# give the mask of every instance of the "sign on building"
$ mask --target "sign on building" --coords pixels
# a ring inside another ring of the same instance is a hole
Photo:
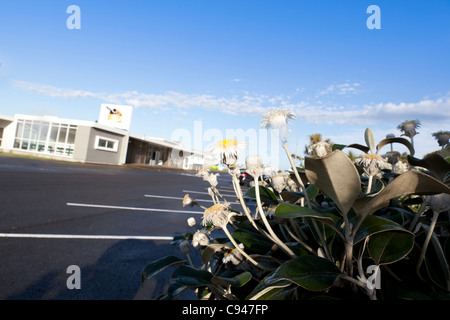
[[[112,127],[129,131],[131,123],[132,111],[132,107],[124,105],[102,104],[101,106],[99,118],[98,123],[101,124]]]

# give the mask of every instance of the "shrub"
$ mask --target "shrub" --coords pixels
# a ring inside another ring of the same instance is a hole
[[[236,163],[236,143],[219,143],[222,147],[221,160],[228,166],[236,195],[243,211],[234,211],[218,192],[215,176],[206,169],[200,171],[198,175],[211,184],[209,191],[215,205],[208,208],[202,207],[205,211],[201,225],[190,217],[189,224],[196,231],[173,237],[172,243],[179,246],[188,259],[172,256],[164,257],[145,266],[142,273],[142,282],[170,267],[175,268],[168,291],[159,299],[176,299],[184,290],[192,289],[199,299],[239,299],[244,300],[291,299],[448,299],[450,290],[449,262],[450,254],[449,228],[450,192],[450,163],[437,153],[423,159],[414,158],[414,146],[405,138],[389,137],[375,144],[373,133],[369,128],[365,132],[366,145],[334,145],[332,150],[305,158],[304,168],[297,168],[292,160],[284,135],[280,138],[292,166],[291,171],[273,174],[270,185],[261,185],[257,183],[265,169],[259,156],[246,158],[246,170],[255,179],[255,186],[243,193],[238,178],[241,170]],[[402,173],[393,172],[387,162],[379,153],[383,146],[399,142],[408,148],[409,170]],[[287,132],[285,127],[293,115],[282,109],[263,116],[262,126]],[[342,150],[354,147],[364,152],[364,156],[353,162]],[[192,247],[200,255],[202,264],[195,267],[190,257]],[[182,205],[194,206],[199,204],[187,195]]]

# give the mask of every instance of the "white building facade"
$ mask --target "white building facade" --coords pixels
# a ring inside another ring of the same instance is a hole
[[[173,167],[187,169],[197,169],[202,166],[202,162],[197,159],[202,155],[186,149],[180,143],[157,138],[146,138],[131,134],[128,130],[114,127],[103,123],[60,118],[51,116],[35,116],[18,114],[13,117],[0,115],[0,152],[5,152],[17,154],[24,154],[47,158],[89,163],[114,164],[112,165],[135,164]],[[190,161],[195,156],[197,162]]]

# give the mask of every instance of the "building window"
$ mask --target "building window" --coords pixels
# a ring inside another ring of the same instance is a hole
[[[17,126],[14,144],[14,148],[28,151],[72,157],[73,155],[75,145],[75,137],[78,126],[66,124],[35,120],[25,120],[19,119],[17,122]]]
[[[117,152],[118,150],[119,141],[117,140],[112,139],[99,136],[96,136],[95,145],[95,149],[102,150],[106,151]]]

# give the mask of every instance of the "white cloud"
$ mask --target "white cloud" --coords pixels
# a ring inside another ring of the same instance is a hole
[[[341,95],[355,94],[359,92],[358,87],[360,87],[360,84],[355,82],[356,83],[350,83],[346,82],[348,83],[338,84],[333,84],[329,86],[325,89],[320,91],[318,95],[318,96],[329,95],[333,94],[336,95],[343,96]]]
[[[232,115],[240,115],[261,116],[269,107],[281,106],[291,109],[296,115],[298,119],[315,124],[346,124],[353,125],[362,123],[367,124],[373,124],[381,122],[399,122],[412,119],[431,120],[448,125],[450,117],[450,94],[434,99],[424,99],[416,102],[384,103],[349,107],[341,105],[333,106],[325,106],[318,100],[312,103],[305,100],[293,101],[295,97],[282,95],[270,96],[245,92],[240,95],[235,94],[229,97],[218,97],[206,94],[188,94],[170,91],[162,94],[146,93],[135,91],[128,91],[120,93],[99,93],[82,90],[60,88],[53,86],[16,80],[12,83],[17,88],[42,95],[58,98],[72,99],[79,98],[94,98],[110,103],[131,105],[136,108],[148,108],[154,111],[185,110],[196,108],[219,112]],[[329,86],[325,91],[337,94],[354,93],[360,83],[345,83],[345,84]],[[441,128],[446,131],[450,128]]]
[[[35,93],[52,97],[64,98],[68,99],[77,98],[96,98],[99,94],[88,91],[80,90],[69,89],[59,88],[53,86],[40,84],[16,80],[13,81],[13,85],[18,88],[23,90]]]

